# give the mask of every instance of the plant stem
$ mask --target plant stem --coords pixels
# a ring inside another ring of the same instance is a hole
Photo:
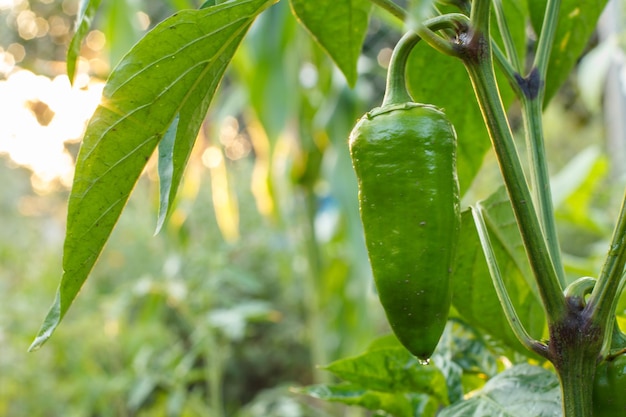
[[[399,19],[404,22],[406,19],[408,14],[406,10],[399,6],[391,0],[369,0],[374,4],[380,7]]]
[[[325,346],[324,347],[325,333],[323,323],[322,314],[324,310],[320,302],[320,295],[322,291],[320,280],[322,268],[322,264],[319,244],[315,230],[316,204],[316,195],[311,184],[303,187],[305,203],[306,229],[306,246],[308,266],[308,270],[306,274],[306,293],[305,298],[308,326],[309,339],[311,348],[312,371],[316,382],[320,383],[327,382],[329,377],[327,373],[322,371],[319,367],[328,363]]]
[[[535,203],[539,211],[539,216],[550,255],[561,286],[565,287],[565,277],[553,208],[550,180],[545,150],[542,120],[542,104],[538,97],[532,98],[525,94],[521,98],[527,146],[531,165],[530,176]],[[529,91],[523,88],[524,92]]]
[[[491,0],[473,0],[470,13],[471,27],[475,32],[482,33],[488,38],[490,33],[489,30],[490,10]]]
[[[497,262],[490,239],[488,230],[484,220],[482,207],[479,202],[476,207],[471,210],[477,230],[483,251],[498,298],[511,328],[518,339],[527,349],[547,358],[548,357],[547,346],[533,339],[526,330],[520,320],[509,296],[505,285],[503,277],[499,268]]]
[[[625,196],[620,211],[617,225],[614,230],[612,239],[606,259],[599,277],[586,307],[589,312],[591,320],[601,325],[608,325],[614,313],[615,306],[620,294],[625,276],[623,275],[626,262],[626,194]],[[610,332],[610,327],[605,331]]]
[[[217,340],[216,329],[207,326],[206,331],[206,350],[205,378],[209,386],[208,391],[208,402],[213,415],[220,417],[224,416],[223,391],[222,393],[223,379],[222,381],[223,373],[224,356],[221,345]]]
[[[585,351],[584,346],[576,346],[577,350],[573,347],[567,350],[573,354],[562,358],[562,366],[558,367],[557,371],[561,385],[563,408],[563,417],[588,417],[592,416],[592,404],[593,382],[595,376],[596,362],[595,358],[582,353]]]
[[[515,46],[504,12],[502,4],[502,0],[494,0],[493,3],[496,14],[497,23],[501,34],[508,60],[517,73],[521,72],[521,67],[519,58]]]
[[[498,161],[513,208],[532,270],[537,281],[540,293],[549,323],[553,323],[565,316],[565,304],[561,286],[543,235],[542,229],[533,204],[531,194],[527,184],[511,131],[499,93],[492,62],[489,34],[489,8],[490,0],[474,0],[471,17],[472,22],[481,26],[475,26],[467,33],[460,37],[463,52],[461,56],[470,76]]]
[[[523,95],[521,87],[518,82],[519,80],[519,74],[513,67],[505,55],[500,49],[496,42],[492,40],[492,52],[495,58],[497,64],[504,74],[507,80],[517,96],[520,97]]]
[[[546,159],[542,123],[542,111],[545,92],[547,70],[557,25],[560,4],[560,0],[548,0],[545,11],[543,24],[532,69],[526,77],[518,76],[516,92],[522,103],[524,124],[531,169],[531,181],[534,199],[536,205],[539,211],[539,215],[550,255],[561,286],[565,286],[565,276],[556,226],[550,188],[550,177]]]
[[[539,95],[541,104],[542,103],[545,89],[545,82],[550,55],[556,31],[558,20],[561,0],[547,0],[547,3],[541,32],[539,36],[536,53],[533,65],[537,70],[541,84],[539,87],[540,94]]]

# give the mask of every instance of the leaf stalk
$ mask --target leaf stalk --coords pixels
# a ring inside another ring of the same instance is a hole
[[[471,209],[481,245],[496,292],[506,318],[515,335],[518,339],[527,349],[536,353],[543,357],[548,358],[549,353],[546,345],[537,341],[532,338],[524,327],[514,307],[506,288],[502,274],[498,266],[497,261],[489,235],[488,229],[484,220],[482,204],[478,203],[475,208]]]

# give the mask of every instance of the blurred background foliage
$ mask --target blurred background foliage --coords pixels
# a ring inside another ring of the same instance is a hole
[[[128,0],[104,1],[82,50],[74,87],[65,78],[64,58],[78,6],[76,0],[0,0],[0,176],[3,180],[0,207],[0,412],[1,416],[280,416],[364,415],[360,410],[331,406],[289,393],[289,387],[327,381],[330,377],[317,366],[362,351],[373,338],[388,331],[375,297],[359,224],[355,180],[348,155],[347,136],[355,120],[382,98],[386,62],[401,30],[374,13],[359,65],[359,81],[353,89],[294,19],[285,0],[261,15],[238,52],[210,111],[189,164],[175,212],[165,230],[153,237],[159,195],[155,162],[150,163],[88,283],[53,340],[35,354],[25,353],[52,299],[60,274],[66,203],[75,155],[85,123],[97,104],[106,74],[149,27],[180,8],[198,7],[200,2],[185,0],[158,1]],[[618,29],[594,39],[578,70],[546,110],[546,131],[560,232],[571,278],[594,273],[604,252],[622,196],[622,153],[610,151],[603,101],[609,72],[606,60],[622,55]],[[488,153],[482,173],[466,195],[466,202],[487,197],[501,181],[492,155]],[[517,119],[515,106],[510,112],[514,125]]]

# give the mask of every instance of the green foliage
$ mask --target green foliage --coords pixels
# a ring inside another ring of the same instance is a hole
[[[459,246],[465,249],[459,251],[454,271],[453,294],[453,304],[461,317],[482,331],[504,341],[508,347],[528,355],[527,350],[521,345],[510,329],[495,291],[482,251],[471,213],[467,210],[463,215]],[[545,320],[535,283],[530,280],[532,276],[510,204],[504,188],[500,188],[491,197],[480,203],[485,210],[485,216],[496,255],[514,305],[524,325],[534,337],[541,338],[545,330]]]
[[[270,4],[268,0],[249,0],[233,6],[229,4],[196,11],[183,11],[166,20],[156,27],[138,43],[111,75],[103,95],[103,101],[92,118],[78,156],[77,172],[69,202],[67,236],[65,244],[64,273],[55,301],[31,349],[35,349],[48,339],[66,312],[88,275],[111,232],[137,180],[149,158],[176,118],[179,122],[172,154],[174,172],[170,188],[161,198],[170,202],[165,207],[171,206],[201,123],[228,63],[255,17]]]
[[[313,2],[305,0],[290,0],[294,13],[321,46],[328,52],[344,75],[351,86],[355,85],[357,78],[357,63],[368,26],[371,4],[370,0],[322,0]]]
[[[421,365],[392,335],[374,342],[367,352],[355,357],[340,360],[332,363],[324,368],[347,382],[331,385],[319,385],[303,388],[298,392],[326,400],[361,406],[373,410],[384,410],[395,416],[433,416],[439,404],[448,404],[446,380],[442,372],[434,365]]]
[[[377,54],[400,34],[394,31],[406,23],[413,28],[436,7],[460,13],[458,1],[409,1],[407,22],[381,20],[383,0],[302,1],[240,0],[199,2],[172,0],[166,3],[179,11],[156,25],[139,42],[135,16],[141,3],[119,0],[107,2],[100,28],[106,33],[111,61],[119,62],[108,79],[101,103],[89,124],[77,159],[76,173],[69,199],[61,281],[56,298],[33,345],[36,349],[50,337],[82,289],[66,331],[29,363],[12,347],[0,362],[0,413],[11,415],[206,415],[243,417],[341,414],[344,408],[328,408],[285,393],[291,384],[298,393],[341,404],[366,408],[377,416],[557,416],[561,409],[557,378],[540,357],[528,353],[511,330],[493,286],[471,213],[464,213],[460,246],[454,271],[452,317],[430,363],[420,363],[391,337],[375,340],[364,353],[354,356],[372,336],[389,331],[372,287],[356,205],[356,183],[347,152],[346,136],[357,116],[378,103],[384,54]],[[416,100],[443,107],[458,131],[458,171],[462,193],[469,199],[475,195],[489,195],[480,202],[499,267],[516,312],[533,339],[548,338],[546,319],[508,195],[496,177],[481,189],[490,161],[488,137],[472,84],[460,59],[442,55],[422,41],[412,54],[408,69],[409,89]],[[605,200],[595,199],[601,189],[606,190],[606,159],[592,148],[572,158],[554,180],[554,201],[564,242],[568,282],[582,275],[597,275],[611,221],[605,218]],[[529,35],[527,21],[539,35],[546,0],[514,0],[501,2],[507,25],[492,23],[493,44],[513,63],[497,61],[498,90],[507,110],[516,102],[514,83],[525,77],[535,39]],[[28,235],[28,243],[15,239],[27,225],[3,219],[2,263],[11,265],[25,250],[41,262],[2,272],[2,304],[14,303],[13,284],[26,294],[15,309],[30,317],[41,296],[27,297],[33,289],[45,290],[58,269],[59,241],[51,248],[37,244],[41,230]],[[548,69],[546,99],[563,108],[557,93],[584,50],[605,2],[563,0]],[[82,0],[67,58],[69,77],[74,78],[80,47],[93,23],[100,1]],[[229,158],[229,145],[218,129],[227,115],[243,126],[233,135],[247,151]],[[24,317],[15,325],[0,315],[0,346],[6,334],[16,333],[22,345],[32,330]],[[575,155],[581,149],[570,149],[574,123],[566,118],[567,138],[554,147]],[[24,197],[47,202],[43,197],[8,189],[3,204]],[[194,154],[194,148],[217,150],[218,161]],[[158,237],[147,237],[153,222],[145,213],[156,212]],[[244,239],[228,238],[223,215],[230,225]],[[139,198],[122,213],[135,187]],[[618,305],[618,323],[622,321],[626,296]],[[23,391],[46,401],[25,401]],[[22,287],[13,276],[29,277]],[[158,148],[158,168],[150,162]],[[91,273],[93,286],[82,285]],[[387,29],[392,33],[376,45]]]
[[[60,265],[64,195],[37,196],[29,188],[27,171],[8,169],[2,159],[1,171],[6,181],[0,205],[4,227],[1,235],[0,260],[5,266],[0,274],[0,302],[6,307],[0,315],[3,356],[0,363],[0,410],[5,415],[19,416],[52,414],[117,416],[132,415],[159,416],[166,410],[173,415],[203,415],[218,407],[229,415],[266,416],[255,403],[271,410],[272,404],[287,404],[290,409],[304,410],[303,406],[288,395],[288,386],[311,383],[311,364],[302,308],[307,299],[299,276],[293,276],[292,260],[299,255],[299,246],[290,241],[286,230],[266,223],[254,208],[254,202],[245,189],[251,168],[245,160],[235,169],[239,193],[244,196],[246,241],[227,245],[218,233],[211,205],[211,193],[205,182],[196,198],[183,200],[180,205],[196,205],[210,208],[190,214],[181,225],[168,225],[158,237],[152,237],[153,218],[144,214],[156,208],[156,187],[143,177],[105,251],[54,342],[33,356],[25,350],[34,329],[31,316],[43,314]],[[27,218],[18,214],[27,208],[32,212]],[[344,310],[349,310],[350,298],[346,296]],[[284,416],[280,410],[271,415]]]
[[[502,372],[487,382],[484,387],[473,395],[471,399],[452,406],[442,411],[438,416],[442,417],[486,415],[501,417],[515,416],[520,417],[543,417],[560,415],[561,409],[560,389],[558,380],[553,373],[543,368],[526,364],[522,364],[513,367]]]
[[[499,373],[495,354],[466,324],[451,321],[442,342],[429,365],[420,364],[391,335],[375,340],[364,354],[332,363],[326,368],[345,381],[339,384],[310,386],[297,391],[330,401],[361,406],[373,410],[383,410],[397,417],[478,415],[511,416],[546,416],[559,415],[561,406],[558,378],[551,371],[525,363],[509,367]],[[450,388],[461,391],[455,394]],[[471,397],[463,397],[471,391]]]
[[[563,0],[561,4],[554,45],[551,52],[546,83],[546,105],[556,93],[568,77],[572,69],[586,47],[595,28],[599,17],[607,4],[606,0]],[[547,1],[543,0],[528,0],[529,15],[536,34],[540,33]]]
[[[79,7],[79,12],[77,16],[75,33],[70,42],[68,49],[66,61],[67,63],[67,75],[71,82],[74,82],[76,68],[76,64],[80,54],[80,48],[83,41],[92,25],[92,21],[100,4],[101,0],[81,0]]]

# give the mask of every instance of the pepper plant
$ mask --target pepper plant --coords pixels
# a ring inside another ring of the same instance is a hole
[[[579,277],[566,274],[556,226],[543,132],[542,112],[568,76],[588,43],[606,0],[412,0],[405,2],[386,0],[289,0],[291,11],[341,71],[350,87],[359,82],[358,60],[372,14],[403,36],[391,59],[385,105],[415,101],[423,104],[399,104],[405,113],[393,128],[402,144],[392,139],[372,154],[363,149],[353,150],[356,172],[362,184],[361,208],[387,202],[384,183],[373,181],[396,163],[375,159],[397,155],[408,179],[390,175],[392,186],[393,235],[385,237],[388,218],[384,212],[364,213],[365,236],[374,235],[378,246],[393,245],[389,256],[368,243],[374,273],[385,277],[380,296],[397,337],[421,358],[414,357],[392,335],[375,341],[363,355],[330,363],[326,368],[346,382],[305,387],[297,392],[376,410],[377,415],[415,416],[496,415],[534,416],[563,415],[569,417],[624,415],[624,339],[614,316],[624,281],[626,208],[621,209],[602,269],[593,277]],[[157,231],[167,222],[197,136],[222,79],[256,17],[276,6],[277,0],[208,0],[195,9],[181,10],[153,27],[121,60],[107,80],[101,102],[88,125],[77,159],[75,177],[69,201],[61,281],[53,304],[31,348],[35,350],[47,341],[61,322],[92,269],[152,153],[158,152],[160,191]],[[485,155],[491,148],[496,156],[504,186],[482,202],[466,201]],[[433,107],[444,109],[457,134],[444,146],[437,142],[428,155],[416,155],[413,166],[410,152],[420,152],[431,131],[422,126],[415,132],[403,133],[403,128],[444,114]],[[100,0],[82,0],[74,37],[68,52],[68,76],[73,79],[81,44],[100,5]],[[394,284],[388,273],[401,274],[409,267],[414,290],[440,288],[444,297],[426,300]],[[528,158],[522,161],[507,112],[512,103],[518,103]],[[423,189],[413,185],[429,175],[440,163],[448,169],[443,180],[428,182],[432,199],[424,203]],[[507,366],[494,355],[475,356],[477,348],[487,351],[485,340],[498,340],[508,349]],[[435,233],[415,234],[413,228],[437,223],[436,212],[452,213]],[[418,257],[410,251],[429,250],[440,240],[445,243],[440,256]],[[453,220],[458,191],[465,196],[459,231]],[[415,213],[426,217],[405,229],[400,218]],[[316,175],[313,163],[300,180],[310,185]],[[442,324],[428,328],[434,319],[449,318],[442,336]],[[401,313],[410,306],[412,315],[424,315],[413,322]],[[488,289],[479,283],[487,278],[494,284]],[[406,199],[398,184],[407,184]],[[422,348],[421,337],[429,339],[428,347]],[[441,258],[454,260],[441,268]],[[373,120],[382,115],[374,112],[367,116]],[[417,136],[412,148],[408,136]],[[446,273],[422,273],[443,269]]]

